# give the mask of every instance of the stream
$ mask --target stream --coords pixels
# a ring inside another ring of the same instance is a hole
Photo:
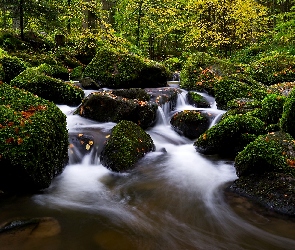
[[[89,133],[93,135],[96,147],[88,154],[79,158],[75,153],[75,160],[71,158],[63,173],[54,179],[50,187],[39,194],[11,197],[0,201],[0,223],[21,218],[34,218],[39,217],[54,218],[56,230],[45,228],[46,234],[31,234],[27,237],[16,236],[12,234],[7,237],[0,236],[0,250],[90,250],[94,249],[115,250],[178,250],[218,249],[241,250],[251,249],[264,250],[295,249],[295,221],[275,215],[241,197],[225,192],[225,188],[236,178],[233,159],[222,159],[215,156],[204,156],[196,152],[193,146],[194,141],[181,136],[172,130],[169,121],[173,114],[178,111],[199,109],[187,104],[184,90],[178,97],[176,109],[172,111],[165,105],[159,108],[156,125],[146,131],[151,135],[157,151],[149,153],[138,163],[134,169],[126,173],[115,173],[102,166],[99,161],[99,141],[106,137],[115,123],[98,123],[72,114],[75,108],[66,106],[58,106],[66,114],[69,133]],[[212,97],[203,94],[211,103],[211,108],[205,110],[215,115],[211,127],[216,123],[224,111],[218,110]]]

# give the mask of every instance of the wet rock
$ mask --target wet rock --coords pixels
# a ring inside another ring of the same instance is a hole
[[[196,107],[201,108],[210,108],[210,104],[204,97],[199,94],[195,92],[190,91],[190,92],[187,93],[187,99],[189,104]]]
[[[194,144],[196,151],[205,154],[217,154],[229,156],[235,156],[239,152],[250,142],[255,140],[257,136],[265,132],[264,123],[259,119],[255,117],[247,115],[233,115],[221,121],[217,124],[209,129],[205,132],[196,140]]]
[[[127,120],[132,121],[137,124],[141,126],[142,128],[146,128],[150,126],[155,122],[156,118],[157,104],[152,104],[146,101],[142,101],[137,99],[128,99],[124,97],[115,95],[110,91],[99,92],[93,93],[86,97],[83,101],[79,108],[74,112],[83,117],[95,120],[101,122],[118,122],[122,120]]]
[[[103,149],[101,153],[100,159],[102,164],[108,168],[114,171],[119,172],[128,170],[133,168],[135,163],[145,155],[146,153],[154,150],[154,145],[152,140],[150,136],[140,127],[134,123],[130,121],[121,121],[113,128],[110,136]]]
[[[230,186],[230,190],[239,194],[247,197],[261,204],[267,208],[274,211],[291,216],[295,216],[295,143],[292,137],[288,134],[281,132],[276,132],[265,135],[262,135],[245,147],[245,149],[239,153],[235,159],[235,166],[237,174],[239,178]]]
[[[176,113],[172,118],[170,122],[173,128],[176,132],[185,136],[191,139],[194,139],[198,137],[206,131],[209,127],[210,123],[210,119],[209,115],[205,113],[201,113],[200,111],[192,110],[184,110],[184,111]]]
[[[84,77],[86,78],[82,78],[80,81],[82,88],[85,89],[97,90],[100,89],[100,84],[96,82],[92,79],[89,77]]]
[[[151,97],[150,102],[155,103],[159,106],[161,106],[165,104],[169,104],[170,108],[170,110],[172,110],[176,107],[178,96],[182,91],[180,89],[167,87],[168,88],[149,88],[145,89],[150,96]]]
[[[280,125],[282,130],[288,133],[294,138],[295,138],[295,89],[293,89],[289,95],[285,103],[283,108],[283,112],[282,117],[280,121]]]
[[[49,217],[41,217],[43,218],[19,219],[10,221],[0,225],[0,235],[1,249],[41,249],[45,242],[46,238],[57,236],[61,232],[61,228],[58,221],[56,219]],[[56,249],[57,246],[54,241],[50,240],[50,245],[46,246],[52,249]]]

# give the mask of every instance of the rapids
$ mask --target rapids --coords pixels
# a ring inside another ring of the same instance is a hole
[[[221,159],[215,156],[204,156],[196,152],[193,146],[193,141],[181,136],[172,130],[169,124],[170,119],[176,111],[199,109],[187,104],[184,90],[178,97],[176,110],[170,111],[166,104],[159,108],[156,125],[147,130],[156,145],[156,151],[147,154],[132,171],[125,173],[115,173],[102,166],[99,161],[98,151],[94,148],[91,153],[81,158],[79,163],[70,163],[61,175],[55,178],[51,186],[42,193],[30,197],[12,198],[4,204],[0,204],[1,212],[0,221],[7,220],[22,216],[33,217],[42,216],[53,217],[60,223],[61,233],[36,242],[32,239],[18,244],[0,242],[4,249],[44,249],[78,250],[82,249],[129,250],[177,250],[188,249],[192,250],[205,249],[211,250],[218,249],[240,250],[253,249],[262,250],[283,249],[295,249],[295,222],[284,218],[279,218],[267,213],[255,205],[240,197],[226,195],[224,190],[226,186],[237,178],[232,159]],[[70,133],[90,131],[106,136],[115,123],[98,123],[73,115],[73,108],[66,106],[58,106],[67,116],[68,129]],[[212,127],[225,111],[218,110],[212,97],[203,94],[211,103],[211,108],[205,110],[213,114]]]

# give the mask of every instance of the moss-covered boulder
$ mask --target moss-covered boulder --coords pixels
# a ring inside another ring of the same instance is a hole
[[[45,99],[53,102],[57,104],[64,104],[74,106],[80,104],[84,96],[84,93],[82,89],[68,82],[62,81],[44,74],[43,70],[41,65],[41,67],[28,68],[12,80],[10,83],[13,86],[24,89],[31,92],[36,95]]]
[[[280,213],[295,216],[295,144],[294,140],[289,134],[282,132],[276,132],[265,135],[261,135],[257,139],[246,146],[235,158],[235,166],[237,174],[240,178],[231,185],[230,189],[235,192],[248,197],[260,203],[268,208]]]
[[[124,120],[120,122],[112,129],[111,134],[109,139],[106,143],[101,153],[100,160],[102,164],[113,171],[120,172],[128,170],[133,168],[136,162],[140,159],[147,153],[154,150],[154,146],[153,141],[149,135],[140,127],[136,124],[130,121]]]
[[[295,138],[295,87],[291,92],[286,101],[283,108],[283,112],[282,117],[280,121],[280,125],[282,130],[290,134],[291,134],[292,137]]]
[[[200,111],[192,110],[184,110],[184,111],[174,114],[170,122],[174,130],[178,133],[187,137],[191,139],[193,139],[197,138],[202,134],[209,128],[210,122],[210,118],[208,114],[206,113],[201,113]]]
[[[271,85],[267,87],[267,92],[270,93],[286,96],[288,96],[293,88],[295,88],[295,81],[293,82],[287,82],[275,84]]]
[[[101,92],[96,92],[91,94],[84,99],[81,104],[75,112],[77,114],[83,117],[95,120],[101,122],[118,122],[124,120],[132,121],[137,124],[144,128],[151,126],[156,120],[156,112],[158,107],[156,104],[152,104],[144,100],[138,99],[130,99],[120,96],[115,95],[110,91],[103,91]]]
[[[255,117],[248,115],[234,115],[228,117],[209,129],[204,133],[195,141],[194,145],[197,151],[204,154],[218,154],[230,156],[235,156],[239,152],[250,142],[255,140],[257,136],[265,132],[264,123],[259,119]]]
[[[148,60],[127,52],[118,50],[118,49],[102,47],[99,50],[96,55],[84,70],[83,77],[89,77],[99,83],[104,87],[115,89],[118,88],[130,88],[137,87],[141,88],[154,87],[163,87],[167,85],[167,81],[169,77],[169,72],[165,67],[158,63]]]
[[[2,79],[0,79],[1,80],[4,82],[8,83],[15,77],[25,70],[27,67],[27,66],[24,61],[19,58],[15,56],[13,56],[3,55],[2,58],[0,54],[0,68],[2,69],[3,73]]]
[[[70,80],[69,79],[69,72],[67,68],[62,65],[54,64],[50,65],[45,63],[38,66],[38,71],[41,73],[43,73],[48,76],[66,81]]]
[[[180,87],[184,89],[189,90],[204,91],[214,96],[214,86],[217,81],[222,77],[226,75],[234,73],[237,69],[231,63],[225,60],[222,60],[216,57],[211,56],[208,54],[203,52],[199,52],[191,55],[186,61],[183,66],[181,73],[181,78]]]
[[[282,132],[275,132],[268,134],[259,136],[256,140],[252,142],[248,145],[236,156],[235,161],[235,166],[238,177],[252,174],[261,174],[273,171],[287,173],[293,172],[295,175],[295,143],[293,138],[289,134]]]
[[[0,190],[7,191],[34,191],[49,187],[53,177],[62,172],[68,157],[68,135],[66,127],[66,118],[59,108],[52,103],[37,97],[32,94],[6,84],[0,84],[0,181]]]
[[[278,83],[286,82],[290,82],[295,80],[295,56],[293,55],[282,53],[277,53],[275,54],[269,55],[251,63],[248,71],[253,78],[254,79],[266,85],[270,85]]]
[[[239,81],[234,79],[224,79],[215,84],[214,88],[215,92],[215,98],[218,108],[226,110],[229,109],[228,102],[235,99],[240,98],[247,98],[261,100],[265,97],[267,93],[265,88],[259,84],[254,82],[251,83]]]
[[[261,108],[258,108],[249,113],[256,117],[257,117],[263,121],[268,125],[273,124],[278,124],[283,112],[283,108],[287,97],[283,96],[274,94],[268,94],[261,102]]]
[[[201,108],[210,108],[210,104],[204,97],[197,93],[192,91],[189,91],[187,94],[187,99],[189,104],[196,107]]]

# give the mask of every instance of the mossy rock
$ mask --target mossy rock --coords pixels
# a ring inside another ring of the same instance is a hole
[[[55,176],[61,173],[68,159],[68,135],[66,125],[66,117],[57,106],[52,103],[23,90],[4,84],[0,84],[0,161],[0,190],[11,192],[36,191],[48,187]]]
[[[123,97],[130,99],[136,99],[140,101],[150,101],[151,96],[148,94],[146,90],[138,88],[132,88],[128,89],[120,89],[114,90],[113,89],[112,94]]]
[[[130,121],[124,120],[120,122],[112,129],[111,134],[109,139],[106,143],[101,153],[100,160],[102,164],[113,171],[120,172],[126,171],[133,168],[136,162],[139,160],[147,153],[154,150],[154,146],[153,141],[149,135],[140,127],[136,124]]]
[[[211,56],[208,54],[203,52],[199,52],[192,55],[187,59],[182,68],[180,78],[181,78],[180,87],[187,90],[194,90],[202,92],[204,91],[214,96],[214,86],[217,81],[222,77],[226,75],[234,73],[236,70],[235,66],[226,60],[222,60],[216,57]]]
[[[137,124],[144,128],[151,126],[155,122],[156,118],[156,112],[158,107],[156,104],[152,104],[146,101],[142,101],[137,99],[128,99],[124,97],[115,95],[110,91],[105,91],[101,92],[96,92],[91,94],[85,98],[80,106],[75,112],[81,116],[87,118],[101,122],[118,122],[124,120],[132,121]]]
[[[295,89],[293,89],[287,99],[285,103],[283,108],[283,112],[282,117],[280,121],[280,125],[282,130],[290,134],[291,134],[292,137],[295,138]]]
[[[267,93],[265,88],[258,84],[249,85],[249,83],[238,81],[234,79],[224,79],[216,83],[214,87],[215,93],[215,98],[218,108],[222,109],[227,110],[229,109],[228,102],[235,99],[240,98],[248,98],[252,99],[261,100],[265,97]]]
[[[174,130],[178,133],[185,136],[186,137],[192,139],[194,139],[198,137],[202,134],[209,128],[210,122],[210,118],[208,114],[193,110],[184,110],[184,111],[174,114],[170,122]]]
[[[261,102],[261,108],[258,108],[249,113],[250,114],[256,117],[257,117],[263,121],[268,125],[273,124],[279,124],[280,119],[282,115],[285,102],[287,98],[284,96],[273,94],[268,94]]]
[[[255,202],[263,206],[267,209],[286,216],[295,217],[295,179],[293,175],[288,174],[273,172],[267,172],[262,175],[253,175],[243,176],[236,180],[229,188],[229,190],[242,196],[246,197]]]
[[[27,67],[27,66],[23,60],[15,56],[2,56],[0,59],[0,64],[3,72],[2,81],[8,83],[15,77],[25,70]]]
[[[80,104],[84,96],[84,93],[82,89],[68,82],[65,82],[52,77],[48,76],[44,74],[42,66],[34,68],[29,68],[24,71],[12,80],[10,83],[13,86],[19,87],[31,92],[36,95],[45,99],[53,102],[57,104],[64,104],[74,106]]]
[[[196,107],[201,108],[210,108],[210,104],[204,97],[199,94],[195,92],[189,91],[187,94],[187,99],[189,104]]]
[[[195,141],[194,145],[197,151],[204,154],[217,154],[229,156],[234,156],[244,148],[250,142],[255,140],[257,136],[265,132],[264,123],[258,118],[247,115],[234,115],[228,117],[209,129],[204,133]]]
[[[104,87],[115,89],[122,88],[129,88],[138,87],[142,88],[153,87],[161,87],[166,86],[169,75],[168,71],[165,67],[158,63],[144,59],[140,57],[117,49],[102,47],[93,59],[84,70],[83,77],[89,77],[99,83]]]
[[[38,71],[43,73],[48,76],[66,81],[70,80],[69,79],[69,74],[68,69],[61,65],[55,64],[52,65],[44,63],[39,66],[38,67]]]
[[[253,78],[258,81],[266,85],[270,85],[285,82],[290,82],[295,80],[295,57],[294,55],[279,53],[275,53],[275,54],[264,57],[250,64],[248,71]]]
[[[238,154],[235,159],[235,166],[238,177],[254,174],[262,174],[274,171],[277,172],[281,172],[287,174],[293,173],[295,178],[295,142],[293,138],[288,134],[283,132],[276,132],[265,135],[262,135],[245,147],[243,151]]]
[[[81,80],[83,75],[83,68],[82,66],[78,66],[74,68],[73,68],[72,72],[70,74],[70,80],[77,81]]]

